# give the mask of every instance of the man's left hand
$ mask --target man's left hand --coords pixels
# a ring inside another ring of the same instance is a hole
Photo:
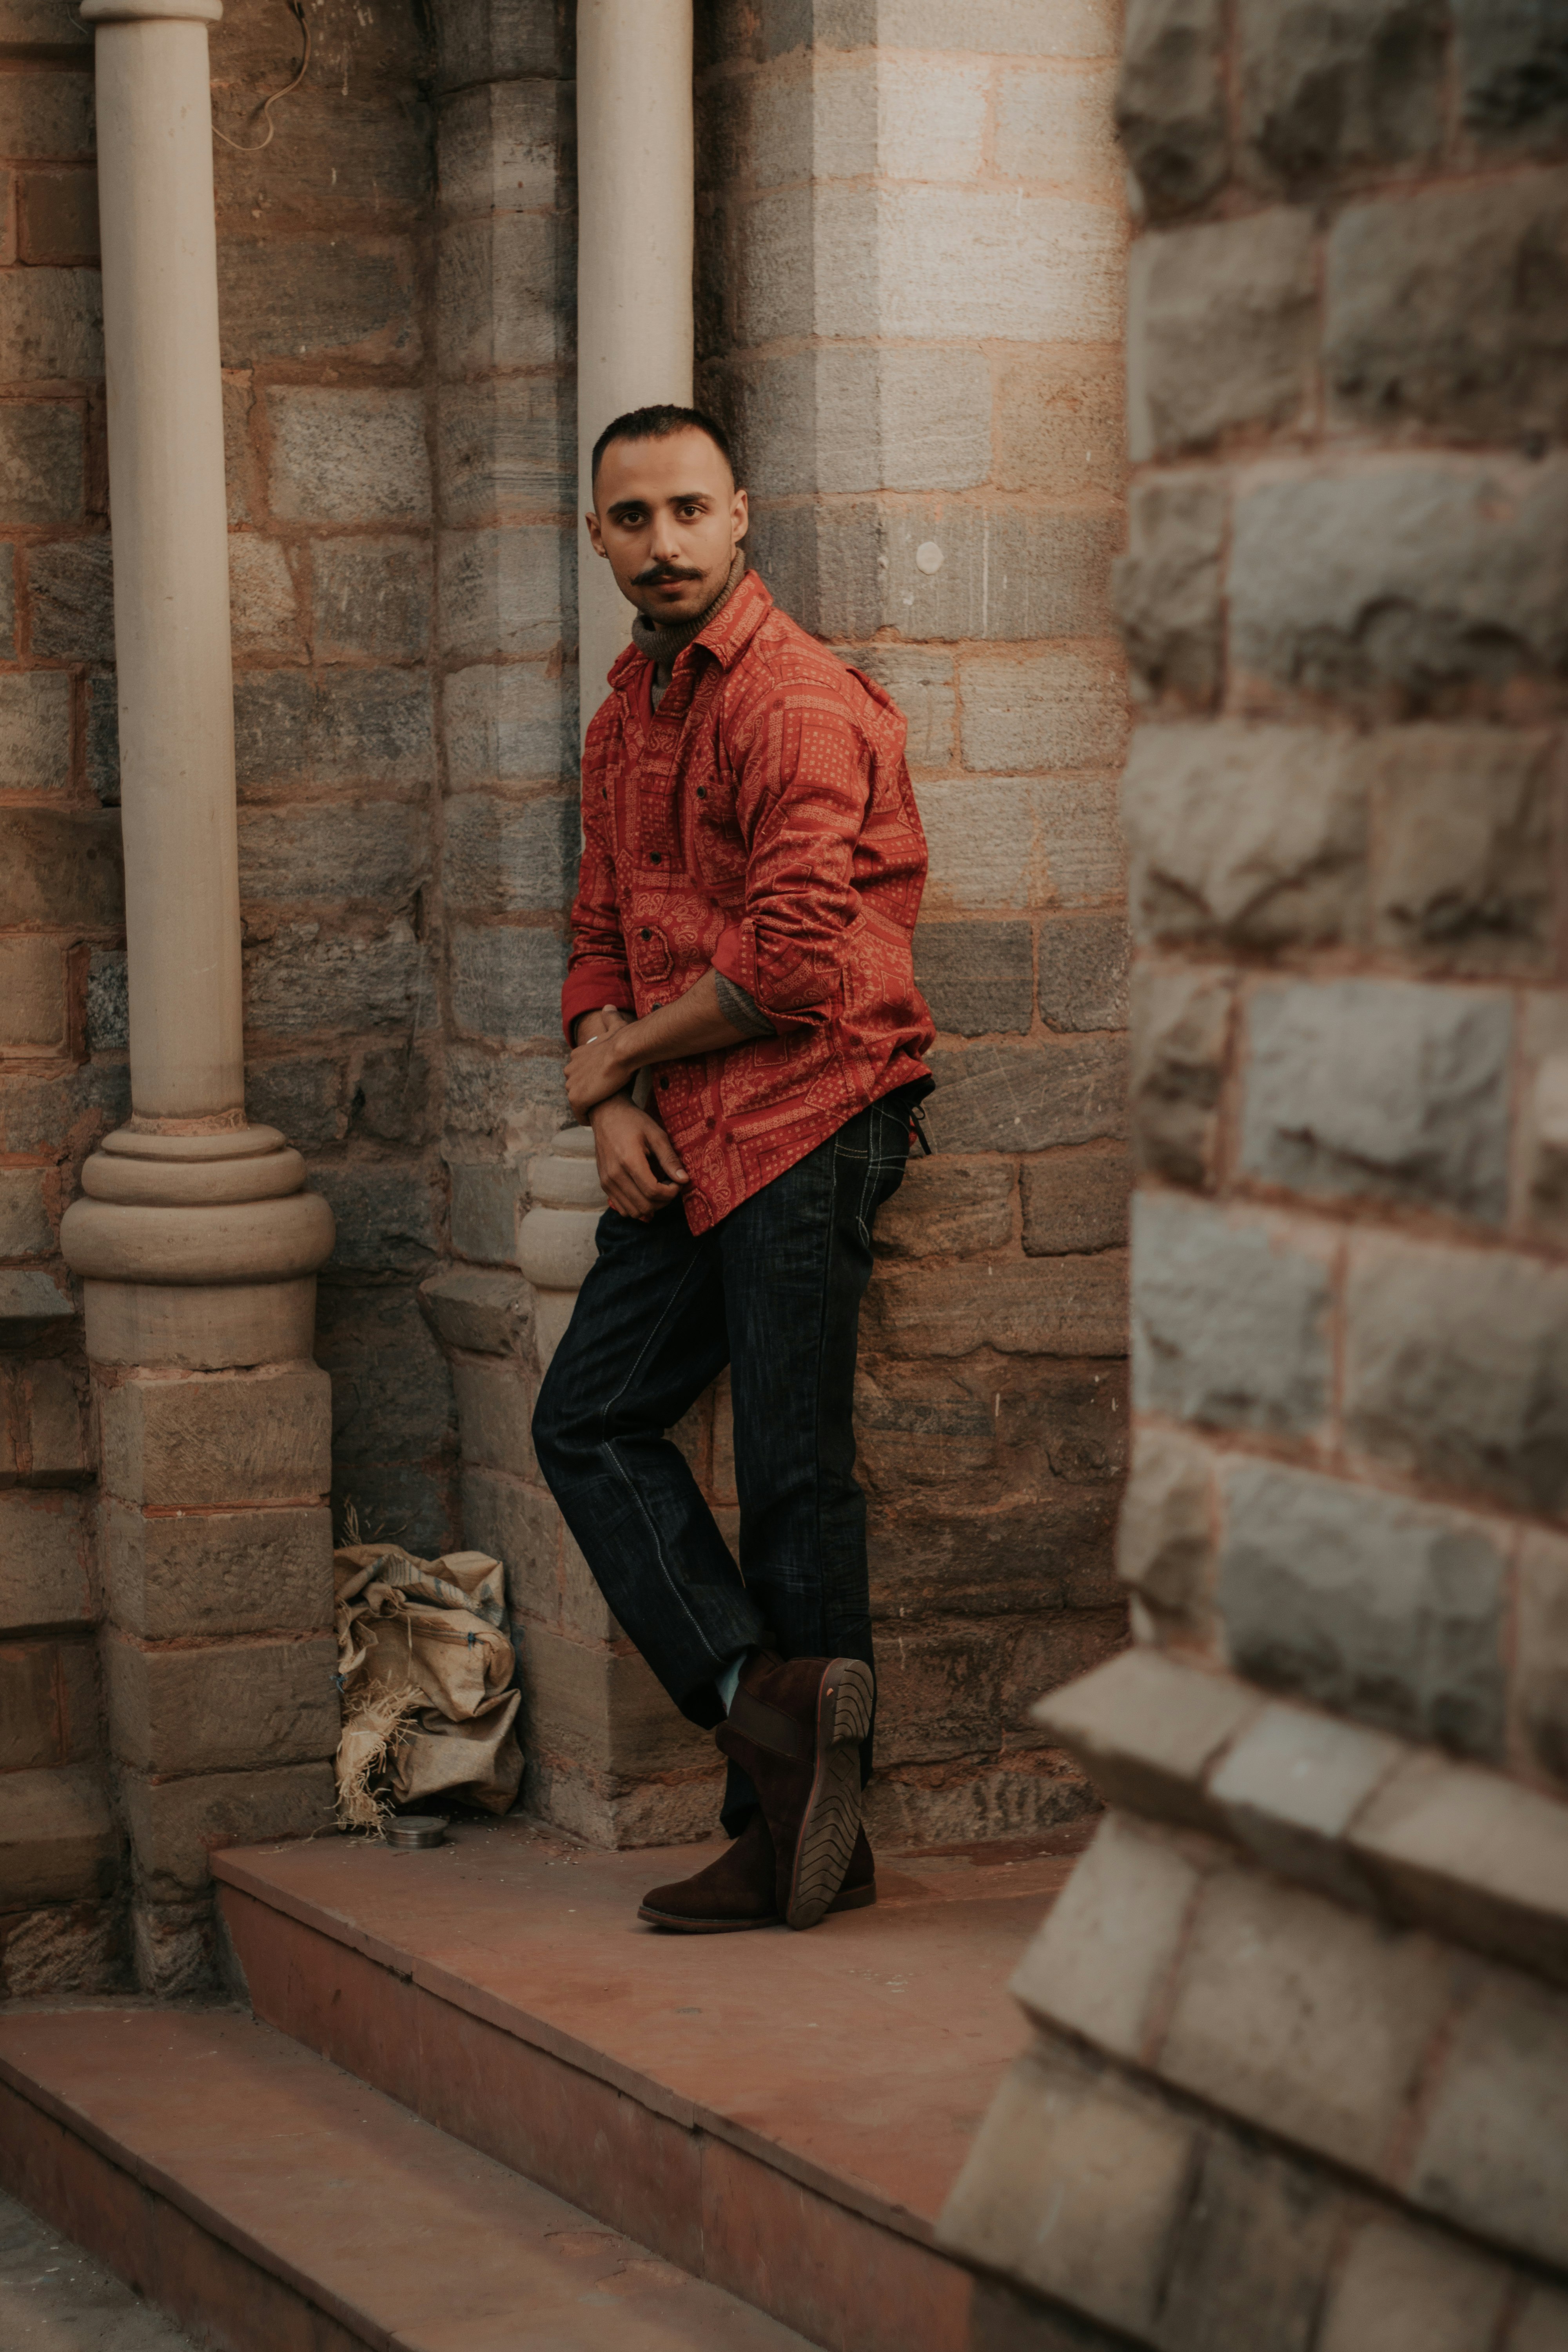
[[[595,1106],[625,1089],[635,1072],[627,1070],[616,1055],[616,1032],[630,1025],[618,1011],[606,1007],[600,1014],[584,1020],[581,1024],[586,1034],[567,1056],[564,1067],[569,1105],[575,1118],[582,1122]]]

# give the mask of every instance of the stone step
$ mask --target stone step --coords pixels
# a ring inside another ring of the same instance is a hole
[[[697,2280],[511,2170],[451,2138],[277,2032],[233,2011],[60,2005],[0,2018],[0,2182],[205,2342],[240,2352],[512,2352],[523,2342],[562,2352],[804,2352],[801,2337],[719,2288]]]
[[[440,1850],[401,1853],[363,1840],[329,1839],[216,1853],[225,1918],[257,2013],[448,2132],[554,2190],[681,2267],[740,2295],[831,2352],[962,2352],[968,2341],[969,2275],[934,2245],[935,2221],[997,2084],[1028,2036],[1006,1982],[1070,1865],[1070,1857],[994,1849],[882,1865],[878,1906],[829,1919],[805,1936],[777,1928],[722,1937],[667,1937],[637,1925],[640,1892],[703,1864],[709,1850],[605,1853],[513,1822],[458,1826]]]

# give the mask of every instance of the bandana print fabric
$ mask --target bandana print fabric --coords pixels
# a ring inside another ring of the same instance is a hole
[[[712,966],[748,992],[773,1023],[777,1034],[657,1068],[652,1104],[692,1177],[685,1204],[690,1228],[700,1234],[824,1141],[866,1105],[921,1076],[934,1025],[912,977],[912,934],[927,871],[927,850],[904,760],[905,724],[889,697],[780,614],[758,575],[748,572],[712,623],[679,656],[656,712],[650,702],[651,665],[629,646],[610,671],[611,692],[589,727],[583,759],[584,847],[562,1013],[568,1038],[576,1015],[611,1003],[641,1015],[683,994]]]

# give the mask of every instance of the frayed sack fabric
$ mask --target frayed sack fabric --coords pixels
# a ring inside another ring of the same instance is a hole
[[[343,1827],[376,1827],[389,1803],[408,1804],[445,1792],[489,1811],[504,1813],[516,1799],[523,1765],[514,1727],[521,1695],[512,1686],[515,1651],[507,1634],[503,1572],[499,1561],[479,1552],[454,1553],[427,1563],[392,1545],[358,1545],[334,1553],[335,1621],[344,1726],[336,1761],[339,1820]]]

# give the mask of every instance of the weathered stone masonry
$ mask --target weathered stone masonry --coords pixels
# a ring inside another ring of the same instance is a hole
[[[1147,212],[1130,280],[1131,547],[1118,590],[1142,712],[1123,783],[1133,929],[1134,1467],[1120,1541],[1141,1646],[1040,1709],[1116,1806],[1017,1980],[1040,2036],[994,2108],[947,2216],[950,2233],[992,2276],[979,2341],[1344,2351],[1420,2344],[1536,2352],[1568,2340],[1561,2134],[1568,2103],[1568,1278],[1562,1200],[1568,1006],[1564,888],[1564,53],[1553,12],[1525,5],[1309,6],[1138,0],[1128,21],[1120,115]]]

